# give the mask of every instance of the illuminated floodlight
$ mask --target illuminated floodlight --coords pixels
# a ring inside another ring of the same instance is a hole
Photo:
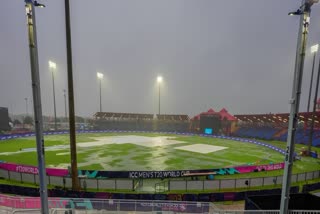
[[[318,50],[319,45],[317,44],[312,46],[311,47],[311,53],[316,53]]]
[[[161,83],[163,79],[162,76],[158,76],[157,78],[157,82],[160,83]]]
[[[56,63],[52,62],[54,61],[49,60],[49,68],[56,69]]]
[[[97,77],[98,79],[102,79],[104,75],[102,73],[98,72],[97,73]]]

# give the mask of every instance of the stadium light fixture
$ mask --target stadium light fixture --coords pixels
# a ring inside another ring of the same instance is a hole
[[[50,60],[49,60],[48,64],[49,62],[49,68],[56,69],[56,63]]]
[[[303,13],[301,9],[296,10],[298,11],[290,12],[288,14],[289,16],[300,15],[304,14]]]
[[[311,47],[311,53],[316,53],[318,50],[319,45],[317,44],[312,46]]]
[[[98,72],[97,73],[97,77],[98,79],[102,79],[104,75],[102,73]]]
[[[43,4],[39,3],[36,1],[34,1],[34,6],[37,7],[44,8],[46,6]]]
[[[160,83],[163,81],[163,77],[162,76],[158,76],[157,78],[157,82]]]

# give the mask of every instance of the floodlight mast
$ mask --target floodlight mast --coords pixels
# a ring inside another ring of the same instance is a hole
[[[297,44],[296,58],[294,76],[292,92],[292,96],[290,100],[290,116],[289,121],[287,142],[285,158],[285,165],[283,177],[283,182],[281,198],[280,211],[281,214],[287,214],[290,196],[290,190],[292,169],[294,156],[294,139],[297,126],[300,100],[302,79],[303,75],[303,71],[307,40],[309,23],[310,23],[310,18],[311,6],[320,0],[303,0],[300,8],[301,9],[294,13],[289,13],[289,15],[300,15],[300,25]]]
[[[161,95],[160,97],[161,93],[160,95],[161,91],[160,93],[161,90],[161,84],[163,80],[163,77],[162,76],[158,76],[157,78],[158,88],[159,86],[158,95],[158,114],[160,117],[160,112],[161,102],[160,104],[161,98],[160,99]]]
[[[31,0],[25,0],[25,7],[26,11],[28,32],[29,42],[30,60],[31,72],[32,85],[33,97],[35,129],[36,137],[36,141],[38,164],[38,171],[40,187],[41,209],[42,214],[49,214],[48,205],[48,198],[46,178],[45,163],[45,152],[43,134],[43,125],[42,112],[41,99],[40,82],[39,73],[38,54],[37,43],[36,26],[35,13],[34,6],[44,7],[44,5],[40,4],[35,1]]]
[[[54,130],[57,131],[57,122],[56,107],[55,90],[55,83],[54,78],[57,66],[56,67],[56,63],[50,60],[49,59],[48,65],[49,63],[49,68],[51,71],[52,76],[52,80],[53,96],[53,100],[54,116]]]
[[[102,73],[98,72],[97,73],[97,77],[99,80],[99,108],[100,106],[99,111],[102,112],[102,97],[101,82],[102,80],[104,75]]]
[[[314,44],[316,45],[311,46],[311,54],[313,54],[312,70],[311,75],[310,83],[309,92],[308,99],[307,108],[307,112],[309,112],[310,106],[310,102],[312,90],[313,81],[313,77],[315,65],[315,61],[318,50],[319,45],[318,44]]]

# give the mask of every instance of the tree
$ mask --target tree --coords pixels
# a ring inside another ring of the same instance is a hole
[[[27,124],[32,125],[33,123],[33,118],[29,116],[26,116],[23,121],[24,124]]]
[[[16,118],[13,122],[14,125],[17,125],[21,124],[21,121],[17,119]]]
[[[84,118],[79,116],[75,116],[75,121],[79,123],[84,123],[85,121],[85,119]]]

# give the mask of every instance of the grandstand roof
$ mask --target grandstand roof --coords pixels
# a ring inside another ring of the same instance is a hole
[[[189,116],[187,115],[180,115],[164,114],[160,114],[162,115],[157,114],[156,116],[158,120],[174,121],[189,121]]]
[[[98,112],[94,114],[95,119],[114,120],[150,120],[154,119],[154,115],[152,114],[148,114],[128,113],[123,113],[105,112]],[[156,115],[156,116],[158,120],[175,121],[189,121],[189,116],[187,115],[180,115],[166,114],[162,114],[160,115]]]
[[[287,124],[289,120],[289,113],[280,113],[274,114],[271,113],[267,114],[252,114],[238,115],[234,115],[238,120],[246,122],[259,123],[257,122],[264,123],[270,123],[283,124]],[[312,119],[312,112],[302,112],[298,114],[299,118],[299,122],[305,123],[307,121],[311,121]],[[320,116],[320,112],[316,112],[315,117],[315,125],[319,125]]]
[[[112,119],[110,120],[117,119],[137,119],[148,120],[153,119],[154,115],[152,114],[146,114],[128,113],[123,113],[105,112],[98,112],[94,114],[94,117],[97,119]]]

